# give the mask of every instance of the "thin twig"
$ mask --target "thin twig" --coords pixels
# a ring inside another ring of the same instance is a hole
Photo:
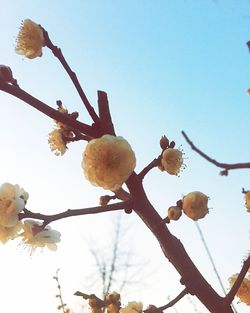
[[[19,87],[15,86],[5,83],[0,82],[0,90],[10,94],[22,100],[36,109],[53,119],[63,123],[73,130],[76,130],[89,136],[95,138],[101,135],[99,131],[93,127],[78,121],[62,113],[57,110],[52,108],[46,104],[31,95]]]
[[[62,308],[63,313],[69,313],[69,309],[67,309],[66,304],[67,303],[64,303],[62,295],[60,282],[59,279],[59,274],[58,276],[59,269],[57,269],[55,277],[54,275],[53,277],[56,281],[57,282],[57,286],[59,294],[56,295],[57,298],[59,298],[60,304],[58,307],[58,310],[61,310]]]
[[[19,213],[19,220],[26,218],[32,218],[42,220],[45,222],[43,224],[44,226],[54,221],[65,218],[75,216],[82,215],[93,214],[111,211],[121,210],[132,207],[132,201],[130,200],[126,202],[121,202],[107,205],[81,209],[69,210],[56,214],[51,215],[47,215],[38,213],[34,213],[28,210],[29,209],[24,209],[23,212]]]
[[[149,171],[155,167],[157,167],[159,165],[161,158],[162,155],[160,155],[156,158],[145,167],[138,175],[141,180],[143,180],[143,179]]]
[[[250,254],[247,259],[244,261],[243,266],[234,284],[230,290],[225,298],[226,302],[231,304],[237,292],[240,287],[241,284],[244,279],[244,278],[250,267]]]
[[[221,175],[226,176],[228,175],[228,171],[234,169],[250,169],[250,164],[249,162],[245,163],[237,163],[233,164],[223,163],[219,162],[214,159],[213,159],[196,147],[183,130],[182,133],[182,134],[187,142],[194,151],[195,151],[205,159],[216,166],[221,168],[225,170],[223,171],[221,171]]]
[[[54,45],[50,39],[48,33],[45,29],[41,27],[43,31],[46,46],[51,50],[56,57],[57,57],[69,76],[75,87],[87,110],[94,122],[98,124],[99,120],[98,116],[95,111],[93,107],[92,107],[83,90],[81,86],[75,73],[76,72],[73,72],[63,56],[61,49]]]
[[[180,294],[168,303],[165,305],[158,308],[158,310],[161,310],[162,311],[168,308],[173,306],[174,305],[187,294],[188,294],[188,289],[186,288],[180,292]]]

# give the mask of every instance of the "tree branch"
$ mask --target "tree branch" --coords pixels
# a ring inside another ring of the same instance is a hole
[[[75,129],[80,132],[85,134],[88,136],[95,138],[101,136],[100,131],[91,126],[88,125],[71,118],[64,114],[52,108],[20,88],[16,86],[1,82],[0,83],[0,90],[10,94],[22,100],[33,107],[51,118],[61,122],[69,127],[74,130]]]
[[[181,291],[179,295],[178,295],[172,300],[167,304],[158,308],[158,310],[161,310],[162,311],[173,306],[174,305],[187,294],[188,294],[188,291],[186,287],[183,291]]]
[[[149,171],[155,167],[157,167],[159,165],[162,155],[162,154],[160,155],[147,165],[138,175],[138,176],[142,181],[143,179]]]
[[[224,298],[220,297],[204,278],[195,265],[187,253],[182,243],[176,237],[172,235],[164,222],[163,222],[161,217],[152,205],[148,199],[142,184],[141,180],[136,173],[133,173],[126,182],[128,188],[133,198],[133,210],[141,219],[154,235],[158,241],[163,252],[166,257],[173,265],[181,277],[181,283],[186,286],[189,293],[196,296],[205,306],[211,313],[233,313],[233,311],[229,304],[224,302]]]
[[[103,126],[105,127],[107,135],[108,134],[115,135],[115,132],[109,108],[108,98],[107,97],[107,93],[103,91],[98,90],[97,92],[98,94],[98,102],[99,116],[101,120]]]
[[[32,218],[42,220],[45,222],[43,224],[44,226],[54,221],[65,218],[75,216],[82,215],[93,214],[111,211],[121,210],[129,208],[131,208],[133,202],[130,200],[126,202],[121,202],[107,205],[81,209],[69,210],[56,214],[51,215],[47,215],[38,213],[34,213],[25,208],[23,212],[19,213],[19,220],[21,220],[25,218]]]
[[[205,159],[216,166],[224,169],[225,170],[220,173],[222,176],[226,176],[228,175],[228,171],[234,169],[250,169],[250,162],[248,163],[237,163],[233,164],[223,163],[219,162],[214,159],[213,159],[196,147],[183,130],[182,133],[182,134],[187,142],[194,151],[195,151]]]
[[[76,74],[72,71],[70,67],[66,61],[62,53],[61,49],[54,45],[50,39],[47,31],[42,27],[40,28],[42,28],[45,41],[45,45],[52,51],[55,57],[57,57],[69,76],[75,87],[87,110],[89,114],[95,123],[99,124],[99,118],[94,109],[91,105],[84,92],[77,78]]]
[[[228,303],[232,303],[233,300],[237,292],[240,287],[241,284],[244,279],[244,278],[250,267],[250,254],[247,259],[244,261],[243,266],[234,284],[225,298],[225,301]]]

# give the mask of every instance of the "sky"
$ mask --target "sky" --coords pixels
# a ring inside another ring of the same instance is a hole
[[[27,17],[40,24],[48,31],[53,42],[61,48],[68,62],[77,75],[91,103],[96,107],[98,89],[107,92],[116,133],[128,140],[137,156],[137,173],[160,153],[159,139],[165,134],[184,150],[186,168],[179,177],[171,176],[154,169],[145,177],[144,185],[150,200],[162,217],[166,216],[167,208],[189,192],[198,190],[210,196],[209,205],[210,213],[199,223],[226,289],[228,277],[240,270],[243,259],[249,249],[249,215],[245,210],[241,188],[250,189],[249,170],[234,170],[226,178],[219,175],[220,170],[203,159],[190,149],[181,134],[183,129],[198,147],[218,161],[232,163],[250,161],[249,95],[245,92],[249,87],[250,58],[246,43],[250,38],[250,2],[246,0],[154,0],[122,0],[33,1],[1,0],[0,34],[1,38],[0,63],[10,66],[21,88],[55,108],[59,98],[69,111],[79,111],[81,121],[90,124],[90,120],[70,80],[57,60],[46,47],[41,58],[29,60],[15,53],[15,41],[21,21]],[[57,157],[51,152],[47,141],[49,132],[53,129],[53,121],[14,97],[1,92],[0,97],[1,182],[17,183],[30,193],[27,208],[35,212],[51,214],[69,209],[74,209],[99,205],[99,197],[105,193],[101,188],[93,187],[84,177],[81,167],[82,155],[86,142],[71,143],[64,157]],[[59,267],[63,292],[66,302],[78,313],[82,303],[72,295],[77,290],[92,294],[96,290],[87,290],[89,276],[93,271],[93,260],[89,252],[90,246],[107,247],[112,241],[112,233],[116,218],[116,213],[104,213],[99,215],[69,218],[50,224],[53,228],[61,232],[62,236],[57,252],[38,251],[32,256],[14,241],[0,246],[1,308],[5,313],[22,312],[30,313],[57,312],[56,285],[52,277]],[[141,270],[140,285],[131,285],[126,291],[122,302],[135,300],[144,302],[145,308],[149,303],[159,306],[165,304],[168,296],[174,298],[181,290],[180,277],[163,255],[158,244],[141,220],[133,213],[122,217],[122,226],[128,230],[124,247],[132,250],[137,260],[147,263]],[[193,221],[184,216],[178,222],[169,224],[170,231],[182,241],[187,251],[204,276],[219,294],[221,290]],[[203,306],[193,298],[181,300],[171,312],[208,312]],[[250,308],[234,301],[238,313],[246,313]]]

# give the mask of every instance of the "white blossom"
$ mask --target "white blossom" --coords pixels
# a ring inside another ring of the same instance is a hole
[[[127,306],[124,306],[126,307],[120,309],[120,313],[142,313],[143,306],[142,302],[138,302],[132,301],[133,302],[128,302]]]
[[[41,223],[37,221],[31,220],[25,220],[23,224],[23,231],[20,235],[22,238],[23,244],[29,248],[31,255],[35,250],[35,249],[39,247],[42,248],[46,247],[54,251],[58,248],[57,247],[56,243],[60,242],[60,238],[61,234],[57,231],[56,230],[52,230],[50,226],[46,225],[48,226],[43,227]]]
[[[18,185],[13,185],[9,183],[5,183],[0,186],[0,225],[7,227],[13,227],[18,221],[18,215],[24,208],[29,196],[27,192],[22,188]]]

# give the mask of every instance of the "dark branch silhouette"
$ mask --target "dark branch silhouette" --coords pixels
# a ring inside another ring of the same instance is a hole
[[[53,44],[49,37],[48,32],[41,27],[43,31],[45,43],[46,46],[53,52],[54,56],[58,58],[64,68],[71,79],[76,89],[86,108],[93,121],[98,124],[99,120],[99,118],[96,113],[94,109],[91,105],[84,92],[79,82],[75,73],[76,72],[73,72],[68,64],[65,59],[60,48],[59,48]]]
[[[214,159],[213,159],[206,154],[194,145],[193,142],[192,142],[184,131],[182,131],[182,134],[187,142],[194,151],[195,151],[205,159],[209,162],[220,168],[225,169],[219,173],[223,176],[227,176],[228,175],[228,171],[234,169],[250,169],[250,162],[246,163],[239,163],[231,164],[219,162]]]
[[[128,201],[126,202],[121,202],[107,205],[81,209],[69,210],[56,214],[51,215],[47,215],[38,213],[34,213],[28,210],[29,209],[24,209],[23,212],[19,213],[19,219],[21,220],[25,218],[32,218],[40,220],[44,220],[43,225],[46,225],[54,221],[65,218],[70,217],[81,215],[95,214],[105,212],[121,210],[124,210],[132,207],[132,201]]]

